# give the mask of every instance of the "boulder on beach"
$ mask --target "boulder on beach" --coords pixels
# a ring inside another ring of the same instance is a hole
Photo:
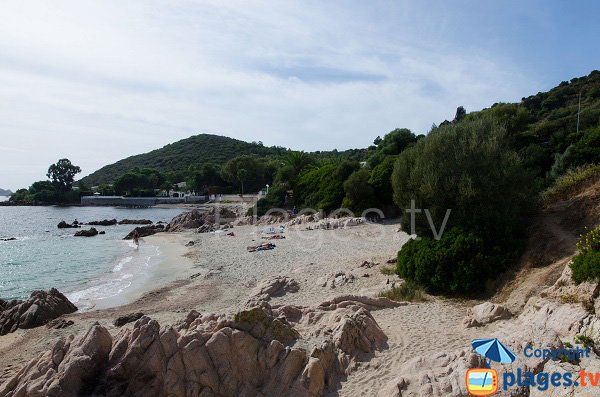
[[[159,323],[145,316],[136,321],[132,329],[125,329],[113,337],[106,328],[97,323],[79,336],[59,339],[52,348],[32,360],[0,388],[0,396],[16,396],[25,391],[27,395],[45,396],[116,395],[141,396],[151,395],[196,396],[281,396],[285,395],[318,396],[333,393],[338,389],[340,381],[360,366],[360,362],[370,359],[375,351],[385,348],[387,338],[370,313],[361,307],[353,305],[329,311],[317,308],[290,306],[275,308],[264,302],[260,305],[232,314],[201,314],[193,310],[177,324],[161,328]],[[309,343],[291,345],[300,338]]]
[[[153,223],[152,221],[146,219],[136,220],[126,219],[124,219],[118,222],[119,225],[149,225]]]
[[[88,223],[88,225],[97,226],[112,226],[117,224],[117,220],[115,219],[110,220],[104,219],[106,220],[98,221],[93,221]]]
[[[201,212],[196,209],[180,214],[173,218],[165,228],[165,232],[177,232],[189,229],[197,229],[205,225],[209,225],[213,230],[217,229],[219,225],[231,222],[237,218],[237,214],[233,211],[226,207],[210,207],[207,211]]]
[[[18,240],[14,237],[9,237],[11,238],[1,238],[0,241],[13,241]]]
[[[76,232],[74,236],[79,237],[92,237],[98,235],[98,230],[92,227],[88,230],[81,230],[77,232]]]
[[[13,332],[19,328],[24,329],[29,329],[44,325],[50,321],[64,314],[68,314],[77,311],[77,307],[72,303],[61,293],[53,288],[49,291],[36,291],[31,294],[30,298],[24,301],[19,300],[5,301],[0,299],[0,335],[4,335]]]
[[[56,226],[59,228],[78,228],[80,227],[77,221],[76,220],[73,224],[69,224],[63,220],[64,221],[58,222],[60,223]]]
[[[129,323],[134,322],[138,320],[145,315],[142,313],[132,313],[130,314],[119,317],[113,321],[113,325],[118,326],[116,327],[121,327]]]
[[[498,320],[511,318],[512,316],[511,312],[503,306],[489,302],[485,302],[468,309],[467,310],[467,314],[463,322],[466,328],[482,326]]]
[[[147,226],[143,226],[137,227],[128,234],[124,239],[125,240],[129,240],[133,239],[134,231],[138,233],[139,237],[144,237],[152,235],[164,231],[164,226],[162,225],[151,225]]]
[[[249,302],[268,301],[273,297],[282,296],[289,292],[294,293],[299,291],[300,287],[297,281],[289,277],[283,276],[273,276],[263,280],[253,289]]]

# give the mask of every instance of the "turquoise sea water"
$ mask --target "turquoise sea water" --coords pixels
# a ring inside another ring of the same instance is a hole
[[[102,301],[109,301],[142,283],[163,258],[159,247],[144,241],[138,247],[122,238],[133,229],[135,225],[93,226],[100,231],[105,230],[106,234],[89,238],[72,236],[77,229],[58,229],[57,225],[61,220],[85,222],[107,219],[146,219],[167,222],[183,210],[179,209],[132,209],[105,207],[0,207],[0,238],[17,238],[13,241],[0,241],[0,299],[27,298],[32,291],[54,287],[66,294],[81,310],[105,306]]]

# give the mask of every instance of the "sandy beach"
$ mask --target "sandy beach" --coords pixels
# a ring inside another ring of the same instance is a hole
[[[236,313],[245,308],[263,281],[278,276],[293,280],[298,285],[294,291],[268,298],[271,306],[317,307],[322,303],[341,296],[375,297],[401,280],[395,275],[383,275],[382,268],[395,266],[387,262],[395,258],[399,249],[410,237],[399,230],[399,224],[393,222],[386,224],[364,224],[332,230],[307,230],[307,224],[289,226],[280,234],[279,224],[256,226],[239,226],[210,233],[198,233],[193,230],[171,233],[161,233],[144,238],[141,243],[160,247],[162,261],[151,273],[143,287],[128,291],[109,303],[114,307],[75,313],[62,317],[75,323],[66,329],[48,329],[44,327],[22,330],[0,337],[0,383],[6,381],[31,359],[43,351],[51,349],[57,338],[83,333],[96,322],[105,327],[115,337],[132,328],[133,322],[120,329],[112,324],[116,318],[134,313],[143,313],[162,325],[175,324],[194,311],[209,317],[211,313]],[[368,359],[356,363],[332,396],[372,396],[374,390],[382,390],[407,370],[406,364],[419,357],[442,357],[430,364],[462,362],[460,356],[444,356],[469,350],[470,341],[483,335],[493,335],[510,323],[498,321],[479,328],[465,328],[463,320],[468,309],[483,302],[428,296],[426,302],[404,303],[397,307],[372,310],[371,314],[387,338],[386,348],[375,351]],[[519,284],[519,296],[528,288],[543,289],[555,282],[565,261],[554,266],[553,276],[541,283],[533,280]],[[274,243],[275,249],[251,252],[246,249],[266,242]],[[446,368],[429,369],[440,372],[442,385],[454,370]],[[443,394],[419,394],[412,388],[414,396]]]

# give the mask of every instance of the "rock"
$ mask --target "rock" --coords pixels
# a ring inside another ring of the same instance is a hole
[[[97,381],[96,376],[101,370],[104,364],[108,362],[112,344],[112,338],[109,332],[103,327],[96,323],[85,333],[76,339],[72,337],[59,339],[51,350],[47,351],[37,358],[33,360],[10,380],[0,387],[0,396],[5,397],[28,396],[68,397],[75,397],[89,393],[85,392],[93,387]]]
[[[13,241],[18,240],[14,237],[10,237],[12,238],[1,238],[0,241],[5,241],[5,242],[9,241]]]
[[[88,225],[99,226],[110,226],[118,224],[116,219],[109,220],[105,219],[106,220],[98,221],[93,221],[88,223]]]
[[[62,318],[58,318],[53,320],[52,320],[46,324],[46,327],[50,329],[62,329],[74,325],[74,322],[71,320],[66,320]]]
[[[219,225],[228,223],[234,221],[237,217],[236,213],[226,207],[219,206],[219,207],[214,206],[209,208],[206,212],[201,212],[195,209],[191,211],[180,214],[173,218],[165,228],[165,231],[170,232],[177,232],[189,229],[197,229],[204,225],[209,225],[213,230],[210,231],[216,230]],[[198,231],[202,233],[206,231]]]
[[[485,302],[468,309],[467,310],[467,314],[463,322],[466,328],[476,327],[491,323],[492,322],[512,317],[511,312],[503,306],[489,302]]]
[[[139,319],[145,315],[142,313],[132,313],[127,315],[119,317],[113,321],[113,325],[118,326],[116,327],[121,327],[129,323],[137,321]]]
[[[66,223],[64,220],[60,222],[59,223],[57,226],[59,228],[78,228],[80,227],[77,222],[73,223],[74,224],[70,224]]]
[[[273,276],[262,281],[254,288],[251,294],[249,302],[264,301],[268,301],[273,297],[282,296],[289,292],[293,293],[298,292],[300,288],[298,283],[294,280],[288,277],[282,276]]]
[[[152,235],[164,231],[164,225],[160,225],[156,224],[158,225],[153,225],[137,227],[128,234],[124,239],[125,240],[131,240],[133,237],[134,232],[137,231],[139,236],[140,237],[144,237]]]
[[[91,237],[95,236],[99,234],[96,228],[91,228],[88,230],[81,230],[77,232],[76,232],[74,236],[79,237]]]
[[[125,219],[118,222],[119,225],[151,225],[153,222],[149,220],[146,219],[138,220]],[[161,222],[160,222],[158,223],[163,223]]]
[[[335,273],[331,273],[317,279],[317,284],[323,287],[334,288],[350,283],[354,282],[356,277],[350,272],[339,271]]]
[[[481,356],[465,348],[465,350],[453,352],[442,352],[430,355],[414,357],[403,364],[400,368],[395,371],[400,376],[391,381],[379,391],[378,396],[419,396],[423,397],[446,396],[467,397],[469,395],[466,389],[465,378],[466,371],[471,368],[483,368],[484,360]]]
[[[106,234],[106,232],[104,231],[99,231],[99,234],[102,235]]]
[[[380,264],[375,262],[369,261],[365,261],[357,268],[368,268],[368,269],[379,265]]]
[[[265,302],[260,306],[241,311],[234,315],[200,314],[194,310],[176,324],[161,328],[157,322],[144,316],[135,323],[132,329],[123,329],[113,341],[106,328],[96,324],[80,337],[59,340],[53,348],[30,362],[5,384],[0,391],[1,397],[32,396],[76,396],[80,395],[127,396],[288,396],[318,396],[335,393],[341,381],[358,366],[359,362],[370,358],[374,351],[385,348],[387,338],[368,311],[355,305],[328,311],[318,308],[287,306],[275,309]],[[287,346],[301,338],[303,343],[293,347]]]
[[[187,247],[190,247],[195,245],[195,242],[194,241],[190,241],[184,245]]]
[[[211,224],[205,224],[201,226],[195,231],[198,233],[205,233],[214,232],[215,230],[214,226]]]
[[[64,314],[69,314],[77,311],[77,307],[70,302],[66,297],[57,290],[53,288],[49,291],[36,291],[31,294],[30,298],[25,301],[14,300],[10,301],[0,301],[0,332],[0,336],[13,332],[19,328],[24,329],[29,329],[44,325]]]

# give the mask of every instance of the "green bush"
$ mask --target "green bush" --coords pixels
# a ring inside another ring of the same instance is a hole
[[[399,251],[396,270],[399,276],[407,280],[413,281],[423,286],[429,291],[435,293],[445,293],[465,295],[475,295],[484,291],[487,281],[505,269],[514,257],[513,251],[506,248],[511,244],[492,245],[486,242],[476,234],[455,226],[443,234],[440,240],[425,237],[419,240],[411,240]]]
[[[400,154],[394,168],[392,179],[394,191],[394,200],[400,208],[409,208],[411,200],[415,200],[416,207],[429,210],[435,225],[441,225],[448,209],[452,211],[447,226],[457,226],[476,231],[487,239],[501,239],[522,230],[525,216],[534,201],[534,174],[523,167],[522,161],[516,151],[512,149],[505,128],[489,117],[482,117],[475,120],[441,126]],[[417,233],[431,235],[427,218],[423,215],[416,217]],[[410,215],[405,212],[402,221],[403,230],[410,230]]]
[[[600,279],[600,225],[591,230],[586,229],[587,233],[581,235],[581,240],[576,244],[579,252],[574,258],[570,266],[572,271],[572,278],[577,284],[587,280]]]
[[[542,200],[546,205],[566,198],[585,183],[595,181],[600,178],[600,164],[590,164],[590,165],[569,170],[563,175],[556,179],[552,186],[542,193]]]
[[[350,175],[343,185],[346,195],[342,203],[342,208],[347,208],[354,212],[356,215],[360,215],[365,210],[373,207],[376,203],[376,199],[374,189],[369,183],[370,174],[368,169],[363,168]]]
[[[591,252],[581,253],[576,256],[571,263],[572,275],[573,280],[577,283],[580,283],[587,280],[600,279],[600,251],[589,251]]]
[[[318,210],[331,211],[340,208],[345,195],[343,183],[351,174],[360,168],[360,164],[355,161],[345,160],[339,163],[335,162],[327,163],[317,168],[310,169],[299,176],[298,181],[294,190],[294,199],[295,205],[299,208],[312,208]]]

